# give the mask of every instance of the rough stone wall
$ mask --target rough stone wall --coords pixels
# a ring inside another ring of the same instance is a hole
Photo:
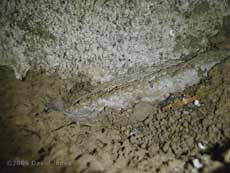
[[[14,68],[17,78],[21,79],[30,68],[46,70],[49,73],[58,72],[62,78],[74,78],[82,74],[94,82],[101,82],[112,81],[125,76],[130,76],[135,73],[141,72],[148,68],[153,69],[166,67],[180,62],[192,57],[198,53],[209,49],[210,45],[209,38],[215,35],[222,24],[223,17],[230,14],[230,4],[228,0],[129,0],[41,0],[37,1],[23,0],[0,0],[0,64],[5,65],[9,65]]]

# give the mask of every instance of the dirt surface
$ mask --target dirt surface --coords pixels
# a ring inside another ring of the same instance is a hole
[[[55,75],[48,77],[42,74],[29,73],[28,77],[23,81],[14,80],[13,71],[4,67],[0,67],[0,146],[1,172],[64,172],[68,173],[75,172],[89,173],[102,172],[116,173],[120,172],[125,173],[145,172],[150,173],[194,173],[198,172],[207,173],[219,173],[230,172],[230,60],[228,59],[210,70],[207,78],[202,80],[198,85],[188,88],[182,93],[174,93],[167,99],[158,104],[153,104],[141,102],[135,105],[131,109],[118,111],[107,107],[96,120],[84,122],[73,122],[67,118],[58,110],[53,109],[50,105],[55,100],[58,105],[64,106],[61,100],[65,100],[70,94],[67,90],[66,84]],[[196,104],[192,102],[179,107],[175,106],[163,111],[162,107],[169,104],[173,105],[184,98],[190,98],[197,95],[201,96]],[[79,89],[70,91],[81,95],[88,91],[83,84]]]

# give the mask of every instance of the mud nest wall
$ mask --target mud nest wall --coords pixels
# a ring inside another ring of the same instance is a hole
[[[45,70],[48,74],[56,72],[63,78],[74,78],[82,74],[94,82],[101,82],[112,81],[121,77],[144,71],[147,67],[155,68],[159,68],[176,64],[210,48],[210,38],[214,36],[223,25],[223,17],[230,14],[230,5],[228,0],[207,0],[203,1],[197,0],[174,0],[170,1],[158,0],[92,0],[70,0],[66,1],[56,0],[52,1],[6,0],[0,0],[0,64],[11,66],[15,72],[16,78],[21,79],[25,76],[29,69]]]

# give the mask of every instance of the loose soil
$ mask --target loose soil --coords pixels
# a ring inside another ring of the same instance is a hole
[[[194,173],[198,172],[205,173],[219,173],[230,172],[230,60],[228,59],[210,70],[207,78],[203,79],[198,85],[188,88],[182,93],[174,93],[167,99],[159,103],[152,104],[143,102],[133,105],[132,109],[118,111],[110,108],[105,108],[98,118],[83,122],[71,122],[61,111],[50,108],[44,110],[49,103],[63,104],[62,101],[68,102],[69,91],[65,82],[55,75],[47,76],[42,73],[29,72],[27,78],[22,81],[15,80],[11,70],[2,66],[0,70],[0,148],[1,172],[29,172],[38,173],[42,172],[69,173],[75,172],[88,173],[130,173]],[[202,95],[199,99],[200,106],[190,103],[162,111],[162,105],[172,104],[183,98],[188,98],[196,95]],[[76,95],[88,92],[82,86],[80,90],[70,90]],[[202,165],[201,169],[196,168],[193,163],[196,158]],[[201,144],[205,149],[199,147]],[[69,103],[64,103],[63,107]]]

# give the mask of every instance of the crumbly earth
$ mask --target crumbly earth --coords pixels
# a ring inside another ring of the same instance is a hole
[[[52,109],[43,111],[46,104],[55,100],[65,100],[69,93],[64,81],[54,75],[48,76],[31,72],[24,81],[15,80],[13,71],[4,67],[0,67],[0,148],[1,172],[34,172],[97,173],[101,172],[116,173],[146,173],[194,173],[198,172],[205,173],[220,173],[229,172],[230,156],[230,60],[226,60],[209,71],[207,78],[202,80],[198,85],[188,88],[182,93],[173,93],[171,97],[159,104],[153,104],[141,102],[134,105],[132,109],[119,111],[109,108],[105,108],[97,119],[83,122],[72,122],[61,113]],[[162,111],[161,105],[185,97],[191,97],[197,94],[204,96],[199,100],[200,106],[191,103],[178,108]],[[203,167],[199,169],[194,167],[193,160],[198,158]],[[84,86],[76,91],[80,96],[88,91]]]

